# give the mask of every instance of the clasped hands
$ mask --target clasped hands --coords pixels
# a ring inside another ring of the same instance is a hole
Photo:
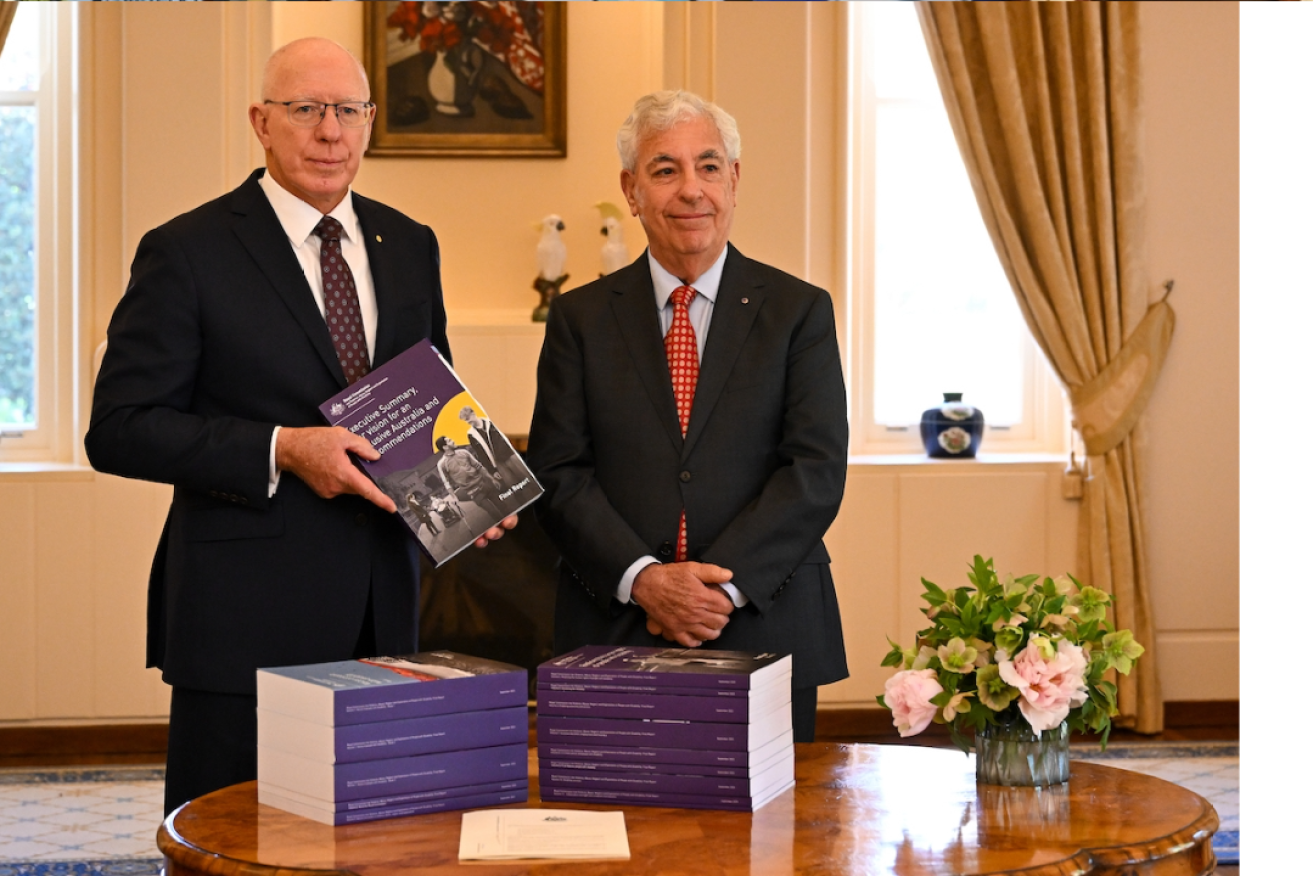
[[[733,577],[731,570],[711,564],[692,562],[665,564],[653,563],[642,569],[634,579],[630,599],[646,611],[648,631],[687,647],[697,647],[708,641],[716,639],[729,620],[735,605],[719,585],[730,582]]]
[[[279,470],[293,473],[322,498],[328,499],[347,494],[359,495],[391,514],[397,511],[396,504],[351,462],[350,454],[369,461],[377,460],[381,456],[366,438],[341,427],[313,427],[297,428],[283,427],[278,433],[275,449],[275,464]],[[475,546],[482,548],[518,524],[518,516],[513,514],[475,539]]]

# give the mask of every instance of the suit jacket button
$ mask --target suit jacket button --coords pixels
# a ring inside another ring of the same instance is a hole
[[[679,477],[680,481],[686,483],[692,480],[692,475],[690,471],[685,470],[680,472]]]
[[[365,513],[358,513],[355,518],[355,522],[357,526],[364,527],[368,524],[368,519]]]
[[[657,554],[665,559],[673,556],[673,545],[669,542],[664,542],[658,549]]]

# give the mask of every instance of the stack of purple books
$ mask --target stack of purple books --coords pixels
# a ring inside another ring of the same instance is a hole
[[[791,717],[791,656],[786,654],[587,645],[538,667],[537,734],[541,800],[755,811],[794,785],[794,756]]]
[[[520,667],[444,651],[266,669],[257,671],[258,761],[258,801],[332,826],[414,814],[525,802],[528,795],[528,740],[527,671]]]

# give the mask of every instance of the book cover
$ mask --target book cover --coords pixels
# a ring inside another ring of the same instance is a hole
[[[794,762],[792,750],[780,755],[755,777],[738,777],[693,775],[677,772],[628,773],[608,770],[580,770],[549,768],[540,765],[540,787],[635,790],[711,796],[750,796],[759,789],[776,787],[783,782],[792,780],[794,775]]]
[[[693,795],[651,791],[543,786],[540,790],[540,797],[542,801],[698,809],[709,809],[754,812],[794,787],[794,781],[790,779],[776,788],[762,789],[750,796]]]
[[[507,804],[528,802],[527,782],[525,786],[516,790],[498,791],[454,797],[450,797],[394,806],[368,809],[341,811],[327,811],[261,788],[259,792],[259,802],[324,824],[336,826],[445,811],[455,811]]]
[[[791,654],[718,651],[701,648],[696,649],[598,645],[582,647],[541,664],[538,668],[538,684],[555,687],[561,685],[610,685],[639,682],[661,687],[742,689],[751,690],[766,686],[781,676],[791,676]]]
[[[651,719],[673,719],[710,722],[743,723],[757,719],[791,701],[791,690],[787,679],[780,678],[784,684],[774,684],[766,691],[753,691],[749,697],[695,696],[583,691],[566,691],[540,687],[537,692],[537,710],[539,715],[571,715],[585,717],[605,717]]]
[[[320,799],[303,793],[266,782],[258,782],[258,791],[262,802],[266,802],[263,798],[268,794],[328,813],[395,807],[422,803],[434,800],[478,794],[521,790],[528,787],[528,778],[498,782],[440,788],[405,794],[397,794],[335,802]]]
[[[528,671],[518,666],[447,651],[434,651],[417,654],[258,669],[257,674],[257,707],[319,724],[339,726],[461,712],[522,706],[528,704]]]
[[[314,761],[343,764],[465,749],[527,743],[529,718],[527,706],[476,711],[398,720],[348,725],[337,727],[309,722],[257,707],[257,743],[259,747],[283,751]]]
[[[793,737],[791,730],[751,752],[693,749],[637,748],[540,743],[538,749],[540,768],[581,770],[585,769],[608,770],[638,773],[673,773],[738,777],[754,777],[785,753],[793,754]]]
[[[328,764],[267,747],[257,747],[257,776],[260,781],[332,803],[424,791],[439,788],[519,780],[528,778],[528,743],[343,764]]]
[[[540,746],[545,743],[589,743],[598,745],[664,748],[701,748],[715,750],[753,751],[791,728],[791,706],[787,704],[758,720],[744,724],[650,720],[636,720],[538,715],[537,720],[537,737]]]
[[[470,545],[484,532],[508,516],[523,509],[542,494],[542,488],[501,431],[491,421],[448,364],[430,343],[424,340],[385,363],[319,406],[328,424],[343,427],[368,439],[381,456],[375,461],[358,460],[363,471],[396,503],[399,516],[436,566]]]

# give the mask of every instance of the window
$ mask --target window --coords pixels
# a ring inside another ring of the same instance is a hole
[[[1062,393],[1027,328],[983,222],[947,116],[913,4],[857,3],[850,5],[851,205],[852,247],[849,348],[853,353],[853,454],[919,452],[921,412],[942,402],[944,392],[962,392],[964,401],[982,409],[987,423],[982,452],[1064,452],[1067,433]]]
[[[20,4],[0,58],[0,461],[73,461],[73,278],[75,179],[75,97],[74,60],[75,14],[74,4]]]

